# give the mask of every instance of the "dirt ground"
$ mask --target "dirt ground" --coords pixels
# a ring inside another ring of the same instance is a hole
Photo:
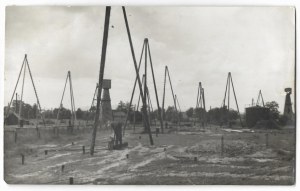
[[[96,149],[94,156],[89,155],[89,148],[91,136],[91,129],[86,128],[76,129],[72,135],[67,134],[65,130],[60,130],[59,135],[54,135],[52,128],[41,131],[40,139],[35,133],[18,133],[17,142],[14,141],[14,132],[5,132],[4,165],[4,173],[5,181],[10,184],[69,184],[71,176],[75,184],[161,184],[165,185],[194,184],[209,184],[226,185],[230,184],[247,185],[290,185],[295,183],[295,135],[294,128],[287,128],[280,130],[266,130],[230,129],[209,125],[205,128],[195,127],[183,127],[176,131],[165,132],[157,137],[153,133],[154,146],[150,146],[148,134],[140,134],[142,127],[136,128],[135,132],[131,129],[127,130],[124,139],[130,145],[122,150],[115,150],[111,151],[106,148],[112,134],[111,130],[98,130],[97,134]],[[26,157],[22,166],[21,153]],[[83,154],[82,146],[86,146]],[[222,135],[223,137],[223,150],[222,147]],[[11,128],[6,126],[6,130]]]

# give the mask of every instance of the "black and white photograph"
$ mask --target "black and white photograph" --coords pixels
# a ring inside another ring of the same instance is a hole
[[[3,101],[3,162],[4,180],[7,184],[54,185],[290,185],[295,185],[296,179],[296,8],[292,6],[146,6],[81,5],[10,5],[5,7],[5,40]]]

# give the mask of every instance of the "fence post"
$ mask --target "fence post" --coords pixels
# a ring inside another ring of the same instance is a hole
[[[221,156],[223,156],[224,150],[224,138],[222,134],[221,141]]]
[[[267,142],[265,143],[267,148],[269,145],[269,134],[265,134],[266,141]]]
[[[21,154],[22,164],[22,166],[23,164],[24,166],[25,158],[24,154]]]
[[[17,132],[15,130],[14,137],[14,142],[17,143]]]

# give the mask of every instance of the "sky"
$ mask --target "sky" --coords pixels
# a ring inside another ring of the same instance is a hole
[[[227,74],[231,72],[238,103],[242,113],[251,102],[252,98],[257,99],[259,90],[261,90],[265,101],[275,101],[279,103],[279,111],[283,112],[285,96],[284,88],[292,87],[294,91],[295,45],[295,10],[291,7],[141,7],[126,7],[133,43],[137,60],[140,56],[144,38],[148,38],[149,42],[160,104],[163,96],[164,68],[168,66],[173,86],[174,92],[177,96],[181,109],[185,110],[196,105],[198,83],[202,82],[205,92],[206,107],[220,107],[224,96]],[[59,105],[68,71],[71,71],[75,102],[75,108],[87,109],[91,104],[99,74],[105,9],[103,6],[89,6],[83,7],[73,6],[7,6],[6,11],[5,42],[4,99],[5,106],[10,101],[25,54],[27,55],[42,108],[47,109],[55,108]],[[121,100],[127,103],[130,99],[135,78],[135,72],[121,7],[112,7],[111,14],[104,78],[113,80],[110,92],[112,107],[115,108]],[[27,104],[36,102],[28,72],[25,77],[24,95],[23,99]],[[148,69],[148,86],[153,106],[156,108],[153,84],[150,71]],[[170,87],[167,83],[166,90],[166,106],[173,105]],[[63,105],[70,108],[70,95],[68,90],[65,95]],[[237,109],[232,95],[230,108]],[[138,92],[137,90],[132,104],[137,104]],[[21,80],[16,93],[21,94]]]

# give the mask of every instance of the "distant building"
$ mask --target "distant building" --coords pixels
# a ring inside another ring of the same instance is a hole
[[[265,120],[269,120],[270,118],[270,109],[265,107],[255,106],[251,107],[246,108],[246,126],[252,128],[250,127],[254,127],[258,121]]]
[[[14,112],[10,112],[6,118],[5,119],[5,124],[8,125],[18,125],[19,123],[19,119],[20,119],[19,115]],[[23,120],[23,124],[27,124],[28,126],[29,122],[28,120],[21,119]]]

